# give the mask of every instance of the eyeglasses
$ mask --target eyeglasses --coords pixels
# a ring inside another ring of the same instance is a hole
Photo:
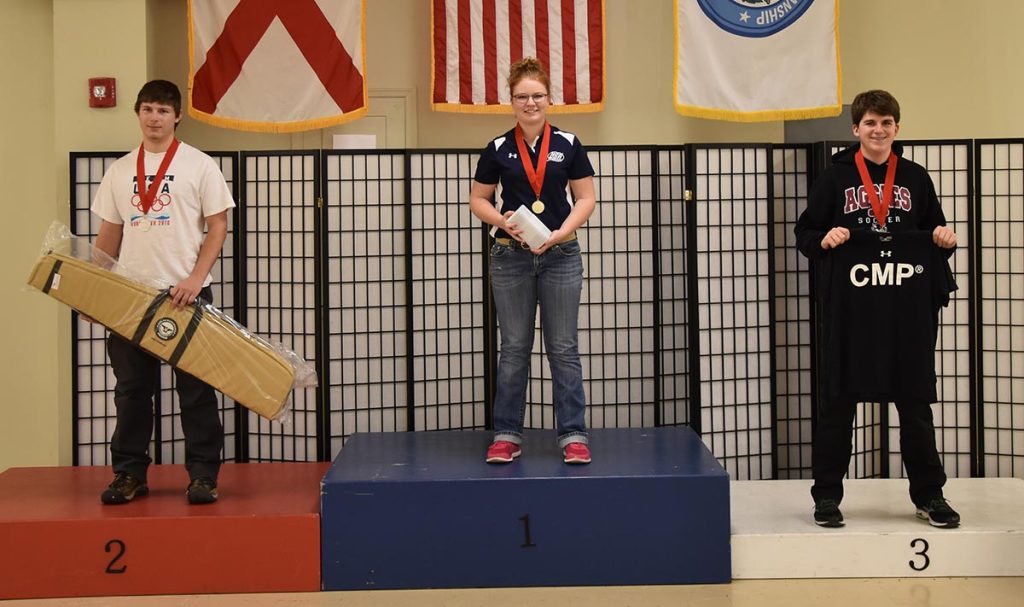
[[[531,98],[535,104],[539,104],[545,100],[548,96],[548,93],[535,93],[533,94],[516,94],[512,96],[514,102],[521,105],[525,105]]]

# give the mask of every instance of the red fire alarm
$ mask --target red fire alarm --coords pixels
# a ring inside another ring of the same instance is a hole
[[[89,107],[112,107],[116,106],[116,89],[115,78],[111,77],[88,78],[89,88]]]

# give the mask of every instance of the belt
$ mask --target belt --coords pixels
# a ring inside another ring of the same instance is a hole
[[[525,242],[516,241],[510,238],[495,238],[495,243],[499,245],[512,247],[511,246],[517,245],[525,249],[529,249],[530,245]],[[577,236],[575,232],[573,234],[557,243],[562,244],[577,240]]]

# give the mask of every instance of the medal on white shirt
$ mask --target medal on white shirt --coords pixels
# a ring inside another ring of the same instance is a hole
[[[532,188],[536,196],[536,200],[531,204],[530,209],[536,214],[542,214],[547,205],[541,200],[541,192],[546,170],[551,138],[551,128],[549,122],[544,123],[543,138],[537,160],[537,165],[535,169],[529,155],[521,126],[516,125],[515,134],[516,142],[522,165]]]
[[[145,165],[145,153],[144,144],[140,146],[136,166],[136,184],[141,205],[140,209],[143,213],[143,217],[137,222],[136,227],[144,232],[148,232],[152,226],[152,222],[147,215],[155,200],[161,183],[178,148],[180,142],[175,137],[163,157],[153,182],[146,188]]]

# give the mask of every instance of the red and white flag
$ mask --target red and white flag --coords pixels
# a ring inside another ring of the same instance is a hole
[[[352,121],[366,114],[367,90],[365,79],[365,0],[189,0],[189,114],[198,120],[214,125],[246,131],[289,132],[317,129]]]
[[[536,57],[551,77],[551,112],[593,112],[602,110],[604,95],[604,0],[432,0],[433,62],[432,85],[432,108],[441,111],[485,113],[508,113],[511,99],[506,80],[510,66],[524,57]]]

